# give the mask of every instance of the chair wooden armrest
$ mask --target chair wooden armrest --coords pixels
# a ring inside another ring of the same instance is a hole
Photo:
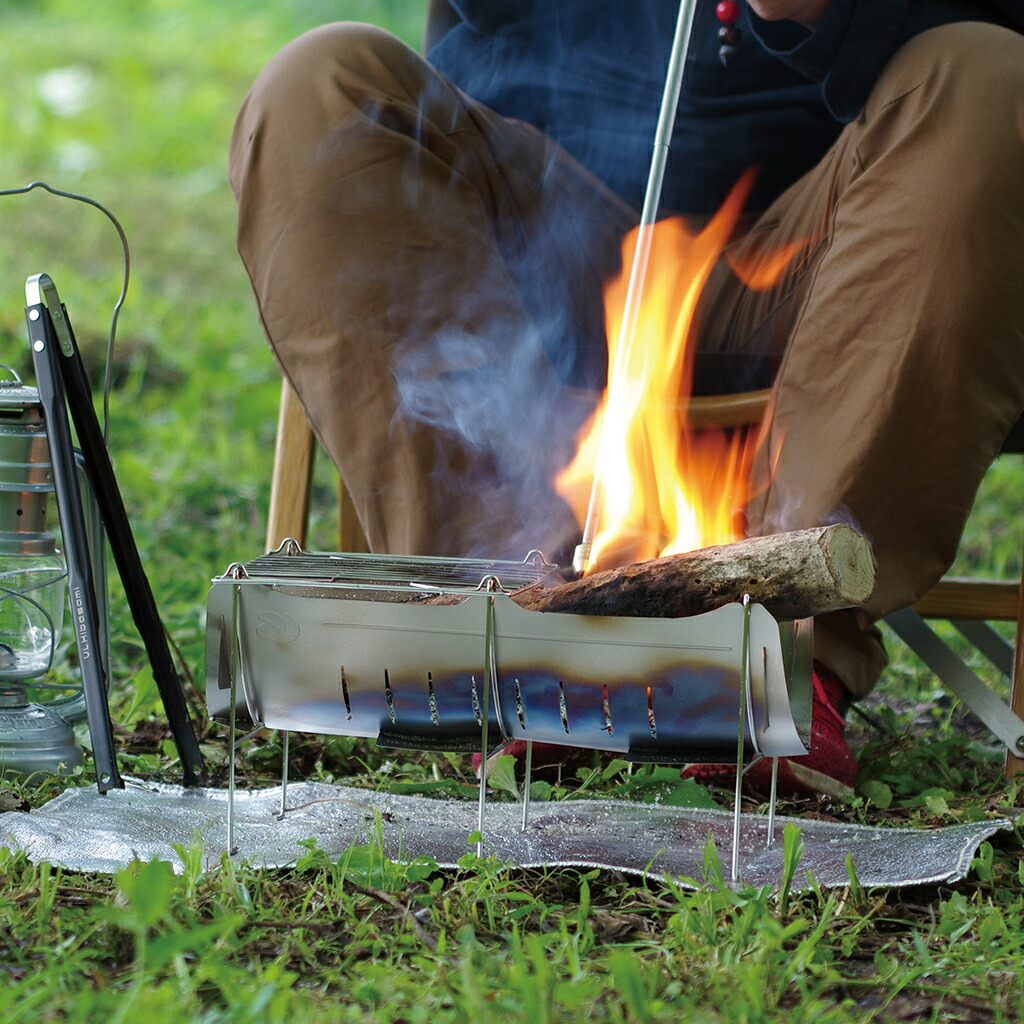
[[[686,403],[687,421],[693,429],[723,428],[753,425],[762,422],[771,393],[769,389],[720,396],[695,396]]]
[[[956,619],[987,621],[1018,621],[1020,588],[1018,582],[952,577],[946,577],[937,584],[913,606],[923,618]]]

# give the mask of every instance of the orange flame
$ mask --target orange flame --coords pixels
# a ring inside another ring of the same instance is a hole
[[[555,482],[582,524],[593,490],[600,507],[599,527],[586,566],[587,572],[738,539],[741,535],[754,438],[746,432],[689,428],[687,407],[692,381],[692,355],[688,347],[695,309],[703,286],[732,233],[753,179],[749,174],[739,181],[720,211],[702,231],[694,235],[678,217],[632,231],[623,242],[623,272],[605,287],[606,328],[609,340],[609,383],[602,403],[583,430],[576,456]],[[638,244],[650,244],[647,268],[632,330],[623,328],[631,266]],[[777,281],[800,243],[759,262],[747,283],[762,289]]]

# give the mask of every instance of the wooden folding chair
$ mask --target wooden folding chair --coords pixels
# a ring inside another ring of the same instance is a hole
[[[265,549],[272,552],[288,537],[305,547],[307,537],[313,467],[316,447],[314,435],[303,407],[290,382],[286,378],[282,384]],[[338,524],[339,550],[360,553],[370,550],[347,488],[339,475],[338,484]]]
[[[921,659],[963,701],[1006,747],[1005,771],[1008,778],[1024,770],[1024,612],[1020,598],[1022,583],[947,577],[914,606],[887,617],[887,623]],[[289,536],[305,546],[315,443],[314,437],[301,403],[288,382],[283,382],[266,541],[268,551],[274,550]],[[690,418],[697,425],[729,427],[757,423],[763,414],[768,394],[767,390],[730,396],[691,399]],[[1008,705],[981,680],[928,625],[925,619],[948,620],[1011,681],[1011,699]],[[339,477],[338,492],[339,551],[366,552],[369,548],[349,494]],[[1016,622],[1016,644],[1010,644],[988,624],[994,621]],[[1024,427],[1019,423],[1002,450],[1024,454]]]
[[[1021,580],[1009,581],[946,577],[913,606],[888,616],[886,622],[925,663],[974,713],[1006,747],[1004,768],[1007,778],[1024,771],[1024,605],[1021,600]],[[1010,682],[1010,703],[1004,702],[931,628],[926,620],[950,621],[972,646],[990,661]],[[1024,454],[1024,419],[1023,415],[1002,445],[1001,454]],[[990,622],[1011,622],[1015,624],[1015,642],[1011,644],[991,627]]]

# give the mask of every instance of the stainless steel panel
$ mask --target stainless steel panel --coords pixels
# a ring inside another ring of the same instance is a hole
[[[230,675],[234,670],[240,699],[254,724],[295,731],[366,736],[385,744],[464,751],[479,748],[487,671],[486,601],[494,601],[493,693],[489,734],[614,751],[632,759],[662,761],[730,761],[735,759],[742,673],[743,608],[737,604],[684,620],[544,614],[522,610],[505,594],[476,590],[480,563],[447,569],[440,559],[422,571],[418,560],[403,560],[400,573],[383,581],[372,556],[360,556],[368,569],[354,585],[333,557],[311,556],[296,581],[281,572],[292,558],[268,556],[247,566],[244,578],[216,580],[208,602],[207,685],[211,714],[223,720],[230,707]],[[792,717],[778,623],[761,607],[750,608],[750,682],[747,756],[799,754],[805,752]],[[424,587],[456,594],[449,605],[417,603]],[[387,559],[386,572],[399,560]]]

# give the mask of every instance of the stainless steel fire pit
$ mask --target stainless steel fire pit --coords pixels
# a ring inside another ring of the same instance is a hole
[[[291,540],[275,552],[233,567],[214,581],[208,598],[207,691],[210,714],[227,722],[234,700],[240,726],[371,737],[382,745],[454,751],[480,749],[486,720],[486,735],[606,750],[631,760],[667,763],[735,761],[740,735],[745,758],[804,754],[810,719],[810,622],[780,624],[761,606],[735,604],[682,620],[538,613],[519,608],[510,595],[555,571],[537,552],[521,563],[304,552]]]

